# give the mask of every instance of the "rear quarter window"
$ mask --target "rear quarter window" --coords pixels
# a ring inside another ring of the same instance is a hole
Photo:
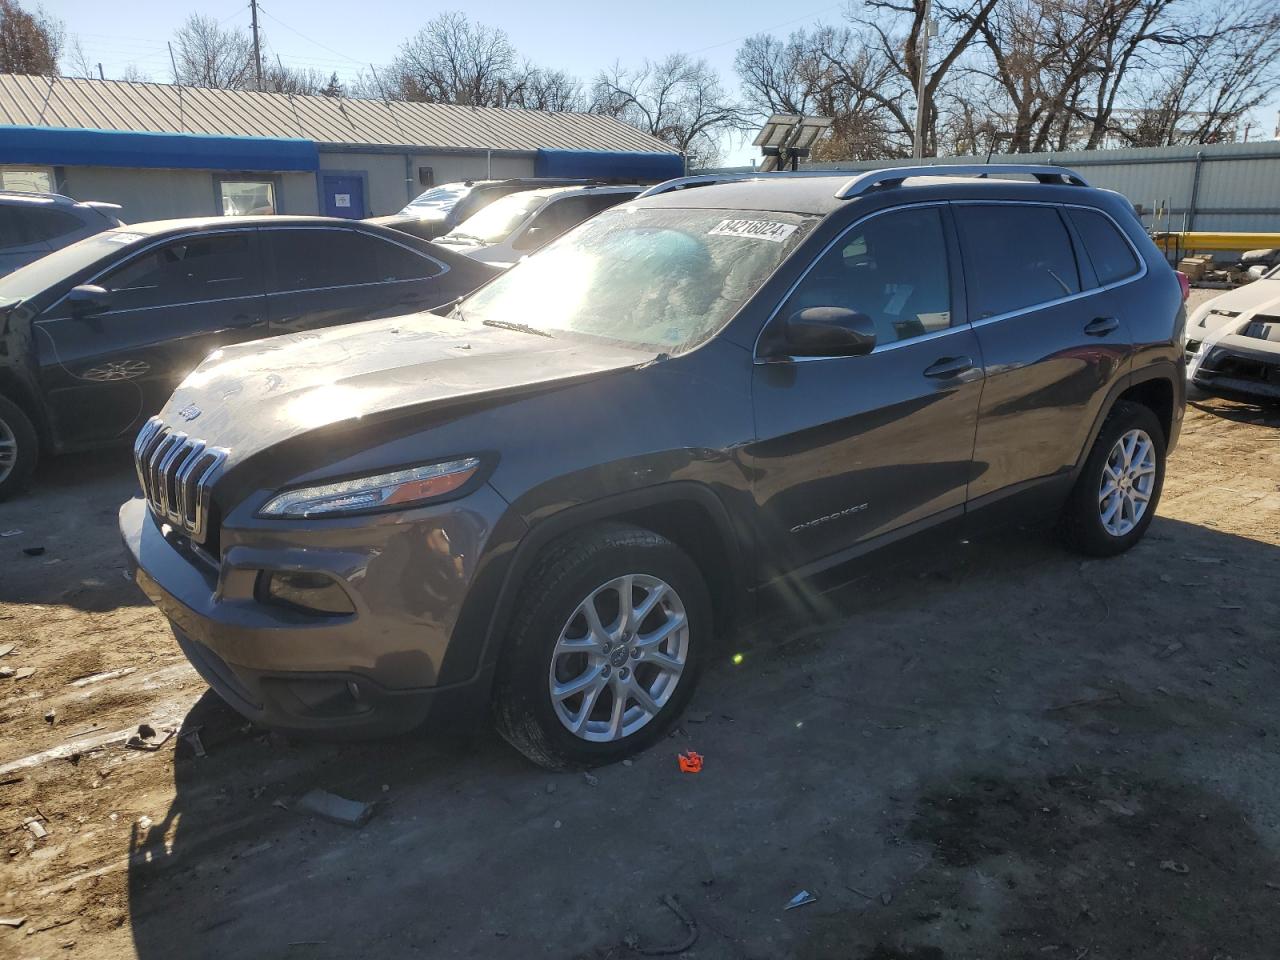
[[[1098,212],[1071,207],[1067,213],[1079,235],[1100,284],[1105,286],[1133,276],[1139,272],[1140,264],[1130,244],[1121,234],[1117,226],[1106,216]]]
[[[965,205],[954,207],[963,249],[963,261],[973,319],[981,319],[1018,311],[1073,295],[1081,291],[1080,276],[1070,235],[1055,207],[1032,205]]]

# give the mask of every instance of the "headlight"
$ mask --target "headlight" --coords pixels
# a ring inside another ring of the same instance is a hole
[[[340,515],[387,508],[408,506],[439,498],[458,490],[474,476],[480,465],[479,458],[466,458],[449,462],[426,465],[355,479],[301,488],[280,493],[267,502],[260,512],[262,516],[307,517]]]

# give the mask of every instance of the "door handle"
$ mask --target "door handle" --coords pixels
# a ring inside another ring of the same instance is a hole
[[[973,368],[974,364],[972,358],[967,356],[945,357],[936,361],[923,371],[925,376],[936,378],[947,378],[956,376]]]
[[[1088,335],[1101,337],[1116,331],[1120,325],[1118,320],[1114,317],[1098,317],[1086,324],[1083,331]]]

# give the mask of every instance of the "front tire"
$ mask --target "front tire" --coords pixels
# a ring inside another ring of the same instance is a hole
[[[495,724],[502,736],[535,764],[560,770],[614,763],[656,742],[683,710],[693,692],[704,651],[711,639],[713,618],[707,586],[695,563],[673,543],[654,532],[613,522],[571,535],[547,548],[524,587],[512,620],[515,626],[500,664],[494,699]]]
[[[38,436],[32,422],[18,406],[0,395],[0,502],[16,494],[27,485],[35,469],[39,454]]]
[[[1142,405],[1121,401],[1116,404],[1104,423],[1063,511],[1061,531],[1068,546],[1083,554],[1100,557],[1113,556],[1129,549],[1143,537],[1154,516],[1162,489],[1166,457],[1166,439],[1160,421],[1150,409]]]

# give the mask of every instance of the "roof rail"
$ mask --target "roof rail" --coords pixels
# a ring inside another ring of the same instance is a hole
[[[877,186],[900,184],[904,179],[919,177],[969,176],[981,177],[1000,175],[1020,174],[1034,176],[1040,183],[1060,183],[1089,187],[1088,183],[1076,172],[1061,166],[1029,164],[938,164],[926,166],[909,166],[875,170],[860,174],[847,181],[835,195],[836,199],[850,199],[864,193]]]
[[[689,188],[705,186],[729,182],[793,178],[834,177],[840,173],[826,170],[801,170],[799,171],[746,171],[690,175],[665,181],[647,189],[636,199]]]

